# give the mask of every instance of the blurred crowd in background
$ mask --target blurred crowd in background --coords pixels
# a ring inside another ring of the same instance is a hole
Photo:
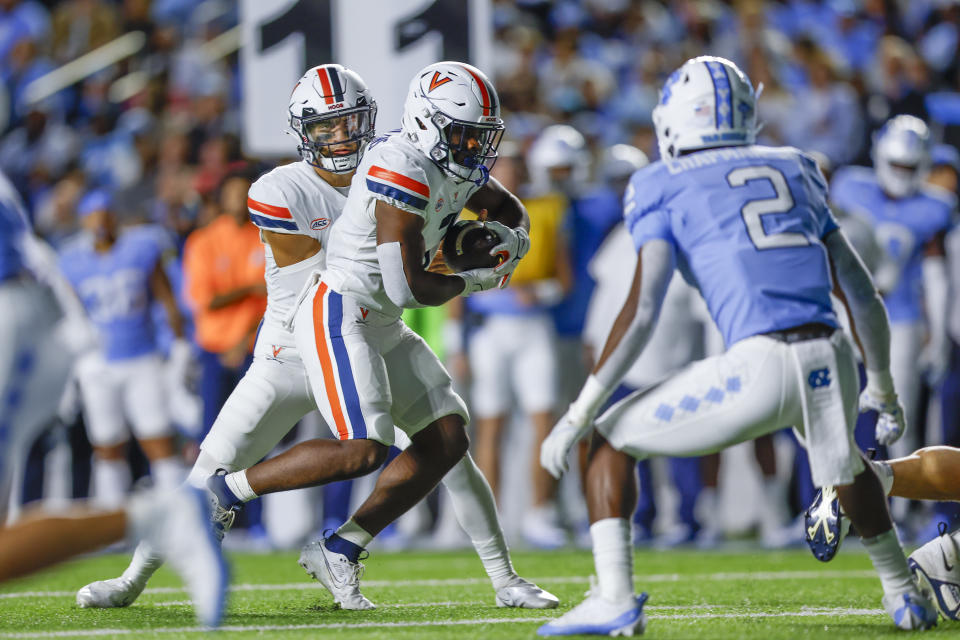
[[[926,121],[940,144],[934,162],[955,177],[960,167],[960,66],[960,2],[949,0],[662,0],[493,0],[495,55],[489,74],[501,96],[507,132],[493,174],[523,198],[531,215],[533,249],[517,271],[510,289],[469,298],[462,306],[410,313],[406,319],[440,353],[471,403],[474,454],[504,506],[509,537],[540,547],[558,547],[582,537],[585,518],[576,477],[559,489],[536,463],[537,445],[577,391],[620,305],[634,256],[619,231],[622,193],[631,172],[658,157],[651,115],[666,76],[691,56],[714,54],[734,60],[763,91],[759,103],[762,144],[791,145],[816,154],[826,173],[849,164],[870,165],[871,135],[891,116],[910,113]],[[132,468],[131,479],[146,474],[150,460],[174,458],[183,470],[247,363],[266,294],[256,230],[246,219],[245,189],[272,164],[241,153],[239,54],[209,44],[238,25],[238,3],[226,0],[0,0],[0,122],[0,167],[26,201],[36,232],[65,253],[78,233],[97,233],[89,214],[108,209],[123,229],[145,231],[174,294],[191,354],[178,355],[170,308],[155,304],[156,351],[168,361],[169,426],[177,428],[173,449],[156,446],[156,430],[142,447],[113,439],[103,456]],[[813,494],[789,431],[750,445],[757,464],[723,473],[717,457],[639,465],[644,491],[636,518],[638,543],[708,545],[756,530],[765,544],[778,547],[802,540],[793,519]],[[83,392],[63,401],[60,422],[35,444],[25,468],[18,501],[89,495],[116,501],[116,491],[97,485]],[[630,387],[640,387],[697,357],[722,349],[694,290],[681,290],[670,300],[675,319]],[[30,83],[84,54],[137,30],[147,38],[139,52],[52,95],[31,94]],[[937,379],[918,403],[915,442],[960,444],[960,430],[944,425],[936,399],[959,372],[953,370],[944,383]],[[304,517],[302,537],[347,517],[351,485],[339,484],[323,490],[322,510],[316,492],[302,493]],[[451,529],[440,497],[394,535],[400,544],[434,527],[440,544],[464,544]],[[753,474],[753,489],[734,479],[742,503],[745,490],[760,496],[747,516],[724,516],[723,480]],[[296,544],[288,532],[265,531],[256,509],[246,510],[251,540],[262,545]],[[921,535],[931,516],[915,509],[898,512],[909,536]],[[939,516],[956,517],[949,507],[937,507]],[[317,432],[307,424],[299,437]]]

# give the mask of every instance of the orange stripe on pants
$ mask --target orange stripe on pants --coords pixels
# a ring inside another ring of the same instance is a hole
[[[340,398],[338,393],[331,359],[326,340],[326,328],[323,310],[324,299],[328,289],[325,283],[321,282],[313,300],[313,317],[317,352],[322,370],[327,397],[332,411],[334,421],[340,440],[349,440],[349,433],[341,406]]]

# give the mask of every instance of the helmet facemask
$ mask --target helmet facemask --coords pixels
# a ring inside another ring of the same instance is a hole
[[[456,120],[437,110],[429,120],[439,133],[439,140],[429,154],[431,159],[458,177],[474,182],[480,186],[486,183],[498,156],[497,151],[504,129],[502,122],[488,125]]]
[[[291,125],[299,135],[301,144],[298,148],[303,158],[311,165],[334,173],[345,173],[356,169],[367,145],[374,136],[376,105],[370,104],[326,114],[318,114],[312,115],[305,112],[300,118],[291,114]]]

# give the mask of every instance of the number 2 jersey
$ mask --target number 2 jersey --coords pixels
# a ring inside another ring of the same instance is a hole
[[[324,279],[332,289],[355,299],[362,305],[386,315],[399,317],[402,312],[385,293],[377,251],[376,201],[381,201],[425,219],[422,233],[425,245],[424,266],[428,265],[441,242],[447,227],[455,221],[468,199],[479,187],[472,182],[455,180],[433,162],[398,131],[391,132],[374,140],[366,151],[352,182],[351,190],[342,215],[331,233]]]
[[[310,258],[285,267],[278,267],[269,244],[264,243],[265,257],[265,279],[267,287],[267,307],[264,318],[264,325],[283,330],[282,323],[296,303],[298,295],[310,272],[324,269],[331,226],[341,213],[349,187],[333,187],[319,176],[310,164],[300,161],[277,167],[256,180],[249,190],[247,204],[251,221],[262,231],[309,236],[317,240],[322,249]]]
[[[812,158],[791,147],[742,146],[696,152],[668,162],[658,161],[634,173],[624,197],[624,216],[637,250],[648,241],[662,238],[675,246],[680,271],[691,284],[698,287],[728,346],[750,336],[812,323],[839,326],[830,299],[832,284],[826,249],[820,240],[838,226],[827,204],[826,182]]]

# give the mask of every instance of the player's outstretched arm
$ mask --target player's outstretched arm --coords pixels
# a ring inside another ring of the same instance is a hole
[[[386,293],[393,303],[402,308],[438,306],[468,290],[471,284],[467,279],[469,275],[446,275],[429,271],[424,263],[425,243],[422,234],[424,221],[422,217],[398,208],[381,201],[377,201],[375,211],[377,222],[377,253]],[[488,286],[478,288],[492,288],[501,277],[491,269],[483,269],[474,271],[490,271]]]
[[[665,240],[655,238],[642,246],[628,297],[611,330],[596,366],[573,403],[541,446],[541,465],[556,478],[566,470],[568,454],[573,445],[589,431],[597,414],[643,349],[657,320],[676,262],[674,245]]]
[[[859,339],[867,371],[867,385],[860,397],[860,410],[878,410],[879,416],[876,427],[876,437],[881,444],[888,445],[900,438],[906,429],[903,411],[896,394],[890,370],[890,329],[888,317],[880,295],[862,261],[850,245],[842,230],[838,229],[828,234],[824,239],[833,272],[846,301],[855,333]]]

